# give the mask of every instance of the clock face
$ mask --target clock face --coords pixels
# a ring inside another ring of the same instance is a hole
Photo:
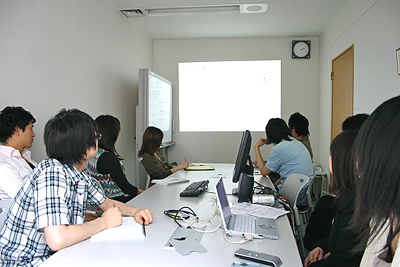
[[[309,41],[299,41],[293,44],[293,58],[309,58],[310,46]]]

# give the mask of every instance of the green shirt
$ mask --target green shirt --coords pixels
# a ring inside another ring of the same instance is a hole
[[[172,167],[165,159],[160,150],[159,150],[155,153],[159,156],[158,157],[151,155],[147,153],[144,153],[140,161],[145,168],[147,173],[150,175],[151,180],[154,179],[162,179],[172,174],[172,170],[171,172]]]

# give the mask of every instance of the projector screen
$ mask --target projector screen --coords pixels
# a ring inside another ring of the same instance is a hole
[[[179,123],[181,132],[211,132],[242,131],[246,130],[255,131],[265,131],[266,124],[270,118],[281,117],[281,60],[263,60],[261,61],[232,61],[179,63]]]

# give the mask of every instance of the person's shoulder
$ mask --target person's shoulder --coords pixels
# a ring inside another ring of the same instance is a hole
[[[2,154],[0,152],[0,166],[9,164],[10,158],[11,157],[6,156],[8,155]]]
[[[119,163],[120,161],[120,160],[114,153],[106,151],[103,151],[100,155],[98,159],[99,163],[100,164],[104,164],[106,162],[110,162]]]
[[[117,156],[113,153],[108,151],[102,150],[104,151],[99,151],[99,153],[97,153],[101,156],[98,158],[103,157],[108,157],[117,158]]]
[[[274,146],[274,148],[279,149],[283,149],[287,147],[291,146],[296,143],[293,142],[295,141],[299,142],[298,141],[292,137],[289,137],[289,140],[283,139],[278,144]]]
[[[14,148],[9,146],[1,145],[0,146],[0,159],[3,159],[3,161],[6,161],[13,157],[13,155],[14,151],[18,151]]]
[[[51,171],[56,172],[65,171],[66,168],[70,168],[66,165],[64,165],[61,163],[56,159],[52,158],[47,158],[49,159],[42,160],[36,167],[33,172],[35,174],[41,173],[47,171]]]
[[[57,159],[51,158],[47,158],[49,159],[45,159],[40,162],[37,167],[39,168],[54,167],[63,167],[63,163],[62,165]]]
[[[153,157],[155,157],[151,155],[146,152],[142,155],[142,159],[148,159]]]

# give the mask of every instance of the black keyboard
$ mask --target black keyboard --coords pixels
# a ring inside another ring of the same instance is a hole
[[[180,193],[180,197],[186,197],[195,196],[199,196],[208,186],[209,180],[204,180],[202,181],[194,182],[189,185]]]

